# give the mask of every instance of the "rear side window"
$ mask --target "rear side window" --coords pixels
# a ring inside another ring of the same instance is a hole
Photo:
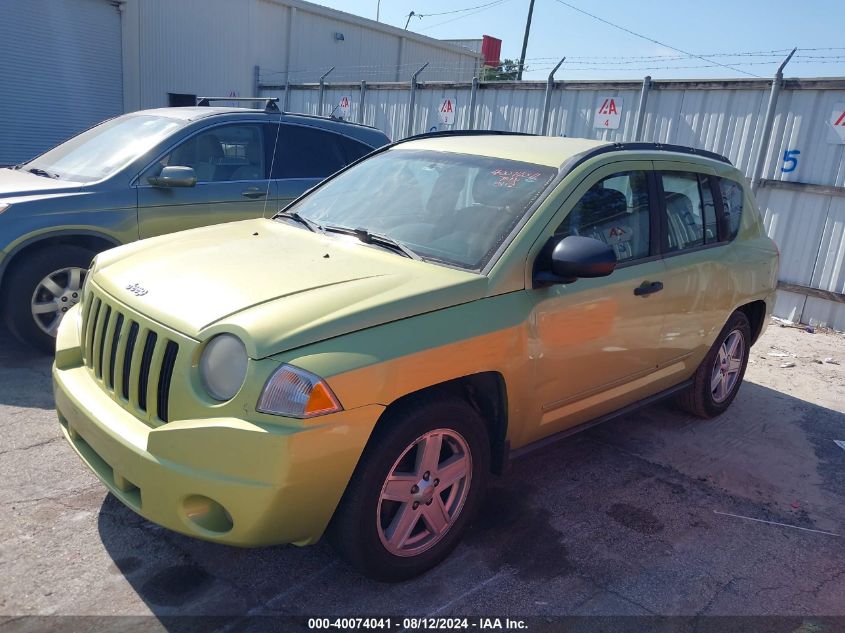
[[[343,136],[337,136],[345,155],[347,163],[353,162],[373,151],[373,148],[365,144]]]
[[[668,251],[677,251],[718,242],[718,225],[713,196],[706,176],[690,172],[659,172],[662,183],[666,220]]]
[[[743,201],[744,195],[742,185],[735,181],[724,178],[719,178],[719,187],[721,192],[723,208],[725,217],[725,223],[728,233],[726,240],[733,240],[736,236],[740,226],[743,207]]]
[[[341,143],[342,136],[318,129],[299,125],[282,125],[278,140],[272,178],[324,178],[339,170],[348,164],[347,150]]]

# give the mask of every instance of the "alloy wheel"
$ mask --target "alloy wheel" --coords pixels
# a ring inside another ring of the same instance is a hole
[[[53,272],[43,278],[36,287],[31,300],[31,312],[34,320],[40,329],[49,335],[55,337],[60,323],[66,312],[81,299],[81,290],[87,270],[77,267],[68,267]]]
[[[467,498],[472,476],[472,457],[467,441],[455,430],[437,429],[424,434],[407,447],[391,468],[380,493],[376,516],[379,536],[384,547],[392,554],[405,557],[416,556],[431,548],[441,541],[460,513]]]
[[[736,328],[730,332],[720,347],[712,368],[710,388],[713,399],[717,404],[724,402],[737,386],[742,368],[745,351],[745,343],[743,334]]]

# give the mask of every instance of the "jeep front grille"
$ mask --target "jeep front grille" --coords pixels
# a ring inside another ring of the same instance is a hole
[[[82,344],[85,362],[95,378],[118,402],[141,418],[154,425],[169,422],[169,409],[170,389],[179,346],[178,342],[169,338],[167,332],[153,324],[136,319],[115,302],[91,291],[83,307]]]

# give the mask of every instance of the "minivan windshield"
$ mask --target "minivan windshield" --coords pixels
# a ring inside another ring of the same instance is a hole
[[[490,157],[426,150],[404,149],[400,147],[376,155],[340,174],[285,210],[288,220],[294,213],[324,228],[341,227],[383,236],[401,244],[419,257],[469,270],[481,270],[557,173],[557,168]]]
[[[94,127],[72,138],[23,165],[20,169],[65,180],[80,182],[92,182],[112,175],[125,165],[146,153],[165,138],[184,125],[187,121],[159,116],[130,114],[112,119]]]

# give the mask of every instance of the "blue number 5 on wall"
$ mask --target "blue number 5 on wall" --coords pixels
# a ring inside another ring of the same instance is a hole
[[[784,165],[780,168],[783,173],[794,172],[798,165],[798,155],[800,155],[800,150],[784,150],[783,161]]]

